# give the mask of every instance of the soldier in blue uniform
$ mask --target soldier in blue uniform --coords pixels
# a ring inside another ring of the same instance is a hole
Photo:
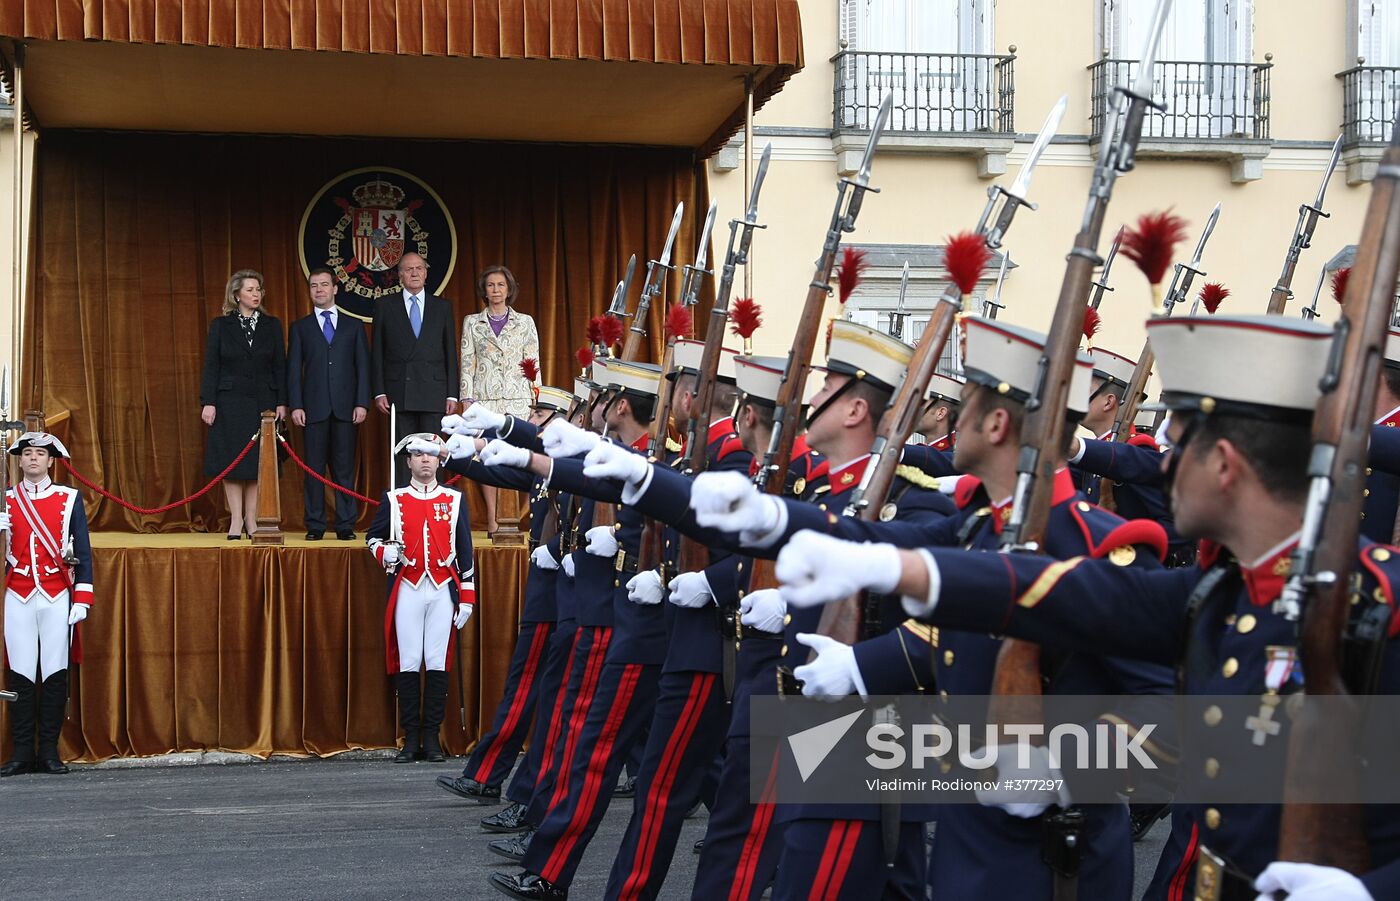
[[[1229,777],[1220,759],[1249,759],[1251,768],[1284,767],[1291,717],[1275,712],[1306,685],[1298,664],[1297,625],[1277,606],[1300,532],[1307,495],[1311,421],[1332,338],[1331,328],[1312,322],[1262,316],[1151,320],[1147,331],[1159,364],[1170,418],[1166,424],[1168,489],[1179,530],[1202,543],[1198,566],[1151,572],[1085,559],[1057,563],[1029,555],[981,556],[936,547],[897,552],[896,576],[851,564],[851,557],[888,551],[839,543],[826,536],[801,535],[785,548],[778,567],[789,603],[824,603],[844,596],[851,584],[896,585],[908,612],[943,628],[993,630],[1053,647],[1089,650],[1109,643],[1121,654],[1166,664],[1181,663],[1182,688],[1187,694],[1257,697],[1259,713],[1241,722],[1227,721],[1218,706],[1203,710],[1202,739],[1180,766],[1183,795],[1207,801],[1184,804],[1196,858],[1183,875],[1197,898],[1233,900],[1280,891],[1295,899],[1376,899],[1400,897],[1400,819],[1394,806],[1368,805],[1363,816],[1372,869],[1357,876],[1333,868],[1277,862],[1281,808],[1278,804],[1211,804],[1212,786]],[[1377,613],[1389,623],[1384,635],[1395,635],[1397,622],[1390,600],[1400,571],[1400,552],[1361,539],[1352,625]],[[1365,641],[1353,631],[1351,641],[1367,646],[1343,668],[1359,678],[1348,690],[1392,694],[1400,690],[1400,647],[1388,637]],[[831,585],[834,558],[849,577]],[[1350,665],[1376,657],[1360,674]],[[1027,794],[1025,803],[1045,803],[1045,799]],[[1203,344],[1229,352],[1202,353]]]

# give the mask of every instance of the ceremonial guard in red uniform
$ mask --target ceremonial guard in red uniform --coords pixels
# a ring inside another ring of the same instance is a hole
[[[452,631],[464,627],[475,607],[474,562],[469,512],[460,492],[437,483],[442,438],[434,434],[420,433],[404,437],[394,453],[406,452],[410,478],[409,485],[384,493],[367,536],[370,551],[391,575],[385,621],[388,672],[396,677],[400,722],[406,738],[395,762],[404,763],[423,758],[435,762],[446,760],[439,742],[439,730],[444,717],[448,685],[447,672],[453,657]],[[422,682],[420,721],[420,668],[426,670]]]
[[[25,432],[9,452],[19,457],[23,477],[7,494],[7,507],[0,528],[8,533],[4,612],[7,687],[17,695],[9,711],[13,756],[0,769],[0,777],[35,771],[58,774],[68,772],[59,755],[58,745],[68,693],[68,662],[78,660],[74,628],[85,619],[93,601],[92,562],[86,513],[79,491],[55,484],[49,476],[55,459],[69,456],[61,441],[45,432]]]

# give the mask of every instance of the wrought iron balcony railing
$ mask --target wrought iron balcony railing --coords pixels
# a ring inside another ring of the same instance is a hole
[[[886,92],[893,92],[893,109],[888,131],[895,133],[981,133],[1014,134],[1014,55],[880,52],[844,50],[832,58],[835,65],[834,100],[834,130],[868,130]]]
[[[1270,76],[1271,63],[1156,61],[1153,68],[1152,100],[1165,109],[1149,109],[1142,133],[1144,138],[1176,139],[1189,141],[1228,140],[1269,140]],[[1101,136],[1116,85],[1135,83],[1140,62],[1133,60],[1103,59],[1090,66],[1092,86],[1091,132],[1095,138]]]
[[[1393,124],[1400,106],[1400,67],[1380,67],[1359,65],[1338,74],[1343,84],[1343,145],[1350,146],[1370,143],[1385,144],[1391,139]]]

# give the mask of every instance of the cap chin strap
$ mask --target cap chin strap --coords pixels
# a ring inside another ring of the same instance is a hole
[[[818,417],[859,381],[852,375],[846,383],[839,388],[818,407],[814,409],[810,409],[803,419],[803,429],[808,431]]]

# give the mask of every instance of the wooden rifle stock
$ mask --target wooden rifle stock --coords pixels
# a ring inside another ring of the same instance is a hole
[[[1155,360],[1149,341],[1145,343],[1119,407],[1118,417],[1115,422],[1111,440],[1118,443],[1126,443],[1133,434],[1134,424]],[[1113,490],[1113,481],[1107,477],[1103,477],[1100,482],[1099,506],[1109,510],[1117,510]]]
[[[666,444],[670,434],[670,413],[675,383],[665,380],[672,367],[676,336],[671,336],[667,341],[663,355],[660,384],[649,435],[649,457],[655,465],[666,466],[667,449]],[[664,524],[653,519],[646,522],[639,554],[638,572],[657,568],[661,562]]]
[[[1355,779],[1362,713],[1342,677],[1342,646],[1351,606],[1351,574],[1357,560],[1358,537],[1370,431],[1400,260],[1400,130],[1398,125],[1377,170],[1338,327],[1345,339],[1336,380],[1320,400],[1313,423],[1314,445],[1335,447],[1329,473],[1312,472],[1313,479],[1330,478],[1331,486],[1316,536],[1303,534],[1285,596],[1297,583],[1304,593],[1300,649],[1308,696],[1290,732],[1279,848],[1279,859],[1310,862],[1363,873],[1371,866],[1362,807],[1358,804],[1321,804],[1297,799],[1314,795],[1308,787],[1337,781],[1339,771]],[[1326,712],[1310,701],[1323,697],[1329,700]],[[1334,574],[1331,580],[1308,579],[1321,572]]]
[[[1291,285],[1298,262],[1296,256],[1290,254],[1286,258],[1284,268],[1278,282],[1272,290],[1269,299],[1266,312],[1271,315],[1283,315],[1287,302],[1291,295]]]

